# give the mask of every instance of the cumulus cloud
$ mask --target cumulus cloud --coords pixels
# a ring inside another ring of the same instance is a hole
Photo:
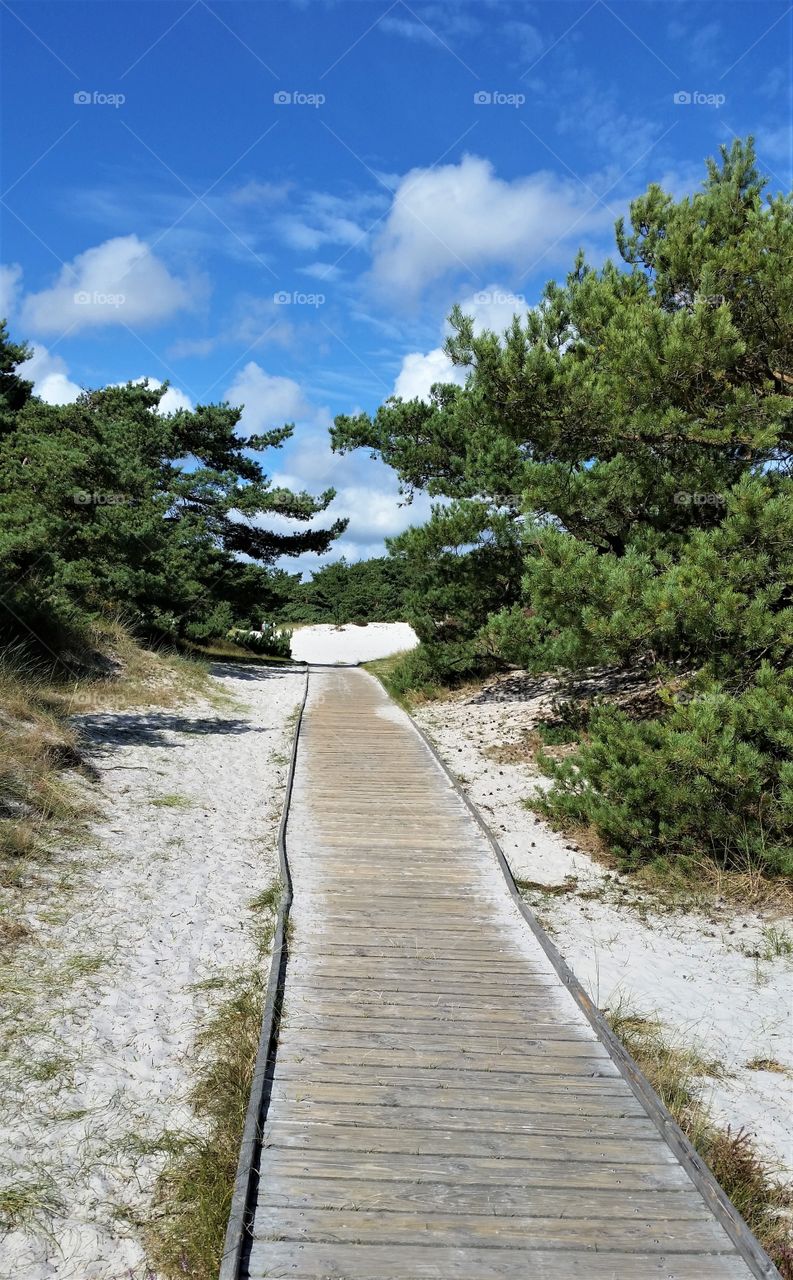
[[[407,401],[417,398],[428,400],[431,386],[435,383],[453,383],[463,385],[465,378],[465,371],[453,365],[440,346],[424,354],[418,352],[410,353],[403,358],[402,365],[396,380],[393,394]]]
[[[74,403],[83,389],[69,378],[67,365],[61,357],[53,354],[43,345],[33,344],[31,358],[20,365],[18,371],[21,377],[32,382],[34,386],[34,393],[46,403],[56,405]]]
[[[496,284],[490,284],[483,289],[475,292],[460,301],[460,306],[464,314],[473,318],[475,333],[480,334],[486,329],[501,335],[511,325],[513,318],[516,314],[523,320],[529,305],[524,295],[515,293],[507,287]]]
[[[157,323],[194,301],[196,284],[175,277],[149,247],[134,234],[110,239],[80,254],[62,268],[56,281],[50,288],[28,295],[24,302],[22,313],[23,326],[35,332],[53,332],[76,327],[82,328],[122,324],[129,325]]]
[[[18,264],[10,264],[4,265],[0,264],[0,319],[7,318],[13,313],[22,276],[22,267]]]
[[[269,374],[254,361],[249,361],[237,375],[226,393],[226,398],[231,404],[244,406],[239,428],[241,434],[252,435],[283,425],[287,421],[305,420],[314,414],[298,383],[287,377]]]
[[[454,270],[476,275],[481,268],[501,262],[526,270],[556,243],[566,244],[565,252],[593,229],[611,225],[612,214],[601,206],[591,207],[594,198],[580,184],[543,171],[509,181],[499,178],[488,160],[468,154],[458,163],[410,171],[400,182],[384,227],[374,242],[372,276],[376,286],[397,295],[417,295],[424,286]]]

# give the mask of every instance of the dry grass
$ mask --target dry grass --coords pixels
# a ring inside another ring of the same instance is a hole
[[[215,1280],[220,1263],[260,1034],[265,985],[265,959],[271,947],[276,907],[282,891],[279,881],[250,904],[260,958],[254,969],[235,982],[196,1041],[196,1081],[190,1098],[199,1131],[183,1135],[169,1134],[163,1148],[167,1155],[167,1165],[158,1182],[154,1212],[147,1226],[147,1248],[151,1269],[168,1280]]]
[[[689,1140],[709,1166],[715,1177],[773,1260],[784,1280],[793,1280],[793,1185],[781,1183],[769,1160],[762,1155],[749,1133],[716,1126],[699,1098],[698,1079],[720,1074],[720,1064],[706,1061],[689,1048],[669,1041],[659,1023],[618,1007],[608,1015],[613,1030],[631,1054]]]
[[[13,651],[0,660],[0,882],[7,886],[19,884],[25,861],[46,854],[49,841],[54,835],[78,828],[89,812],[86,802],[64,776],[66,770],[80,769],[81,765],[77,734],[52,704],[51,689],[40,673],[26,665],[20,651]],[[6,941],[13,941],[13,930],[5,929]]]

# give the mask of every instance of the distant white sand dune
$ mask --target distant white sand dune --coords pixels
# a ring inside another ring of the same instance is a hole
[[[417,647],[418,639],[411,626],[405,623],[371,623],[365,626],[349,624],[339,627],[329,624],[318,624],[299,629],[293,635],[291,649],[292,657],[297,660],[315,663],[354,663],[384,657]]]

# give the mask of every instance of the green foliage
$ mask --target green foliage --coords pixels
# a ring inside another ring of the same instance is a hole
[[[289,622],[321,623],[332,622],[336,624],[397,621],[406,619],[407,576],[403,566],[396,560],[381,557],[350,564],[344,558],[314,571],[310,580],[296,585],[288,602],[281,609],[278,616]]]
[[[474,643],[462,641],[439,644],[423,644],[401,655],[385,669],[377,672],[389,692],[399,701],[437,696],[443,687],[451,687],[487,674],[492,670],[492,665],[483,657]]]
[[[434,505],[430,519],[425,526],[411,528],[388,542],[389,551],[402,567],[408,584],[406,595],[407,614],[421,640],[429,644],[458,646],[474,637],[491,612],[504,601],[516,598],[520,591],[522,564],[522,549],[519,529],[509,515],[493,511],[486,502],[463,499],[453,502],[448,506]]]
[[[749,685],[735,693],[714,679],[695,683],[687,697],[673,699],[666,717],[637,722],[612,706],[596,705],[590,714],[586,739],[576,754],[560,762],[540,756],[546,772],[556,783],[550,796],[537,798],[537,806],[557,819],[595,825],[628,870],[653,859],[694,860],[706,854],[723,866],[743,870],[754,867],[793,876],[793,671],[778,672],[764,662]]]
[[[277,556],[325,550],[347,523],[339,520],[328,530],[275,534],[263,527],[268,514],[304,522],[325,509],[334,495],[331,490],[316,498],[274,489],[257,459],[265,449],[279,446],[293,433],[290,425],[247,439],[236,433],[241,410],[222,403],[164,415],[156,411],[165,389],[131,384],[83,393],[74,405],[44,405],[13,372],[26,351],[8,341],[4,329],[0,335],[0,556],[3,567],[4,631],[38,639],[45,648],[61,649],[69,632],[79,632],[90,618],[121,612],[137,627],[162,636],[203,641],[237,623],[257,625],[262,613],[281,604],[290,591],[290,575],[269,571]]]

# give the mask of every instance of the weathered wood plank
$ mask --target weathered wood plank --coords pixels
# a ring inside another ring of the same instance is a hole
[[[412,1023],[418,1036],[428,1034],[445,1037],[449,1035],[464,1036],[470,1038],[497,1037],[501,1043],[506,1038],[521,1040],[539,1040],[545,1043],[583,1044],[590,1042],[578,1025],[529,1020],[525,1018],[484,1020],[482,1016],[458,1017],[455,1010],[448,1013],[428,1010],[424,1016],[412,1016]],[[299,1030],[326,1031],[341,1035],[349,1031],[370,1031],[396,1034],[405,1032],[404,1018],[383,1016],[376,1008],[350,1009],[330,1013],[322,1006],[315,1008],[309,1005],[298,1009],[292,1006],[282,1019],[282,1031]]]
[[[295,1079],[274,1078],[273,1101],[309,1101],[313,1103],[360,1104],[399,1108],[414,1107],[456,1110],[466,1114],[483,1110],[502,1116],[506,1123],[512,1124],[512,1113],[539,1114],[545,1116],[563,1115],[596,1116],[626,1115],[647,1117],[639,1101],[630,1091],[614,1094],[592,1089],[588,1091],[513,1090],[475,1089],[438,1084],[421,1086],[402,1082],[395,1084],[352,1083],[343,1077],[336,1082],[306,1081],[302,1073]]]
[[[602,1134],[591,1137],[567,1137],[538,1134],[443,1130],[438,1128],[398,1128],[313,1122],[301,1118],[294,1121],[268,1119],[263,1132],[263,1144],[297,1149],[418,1154],[478,1155],[530,1159],[555,1159],[631,1163],[645,1163],[649,1160],[666,1160],[669,1149],[657,1133],[642,1138],[612,1137]]]
[[[497,1216],[492,1213],[468,1214],[420,1211],[311,1209],[289,1206],[274,1206],[260,1202],[255,1225],[255,1239],[273,1238],[276,1233],[291,1240],[361,1244],[393,1243],[401,1245],[518,1247],[528,1251],[572,1247],[579,1249],[633,1251],[664,1254],[717,1252],[723,1243],[723,1231],[710,1215],[673,1222],[638,1217],[629,1221],[601,1216],[596,1218],[575,1217]]]
[[[294,1172],[266,1169],[261,1199],[269,1206],[357,1210],[442,1212],[488,1214],[497,1220],[514,1216],[564,1218],[570,1211],[570,1187],[485,1184],[464,1185],[457,1182],[407,1181],[315,1176],[308,1165]],[[655,1222],[695,1220],[710,1217],[703,1201],[693,1201],[688,1190],[634,1190],[626,1187],[602,1189],[576,1188],[576,1211],[586,1219],[603,1217],[631,1223],[638,1218]]]
[[[302,1122],[306,1124],[363,1126],[373,1129],[430,1128],[434,1131],[460,1130],[472,1137],[481,1133],[505,1133],[513,1135],[529,1135],[621,1139],[632,1140],[638,1138],[657,1140],[657,1132],[646,1115],[627,1115],[619,1111],[609,1114],[577,1114],[571,1110],[559,1113],[500,1109],[499,1104],[459,1110],[451,1106],[438,1107],[426,1102],[422,1105],[398,1103],[387,1105],[358,1101],[323,1101],[313,1096],[309,1099],[290,1098],[272,1101],[268,1114],[269,1124]]]
[[[326,1048],[376,1048],[461,1054],[492,1058],[505,1054],[546,1055],[548,1059],[586,1059],[587,1063],[611,1061],[606,1051],[597,1041],[575,1040],[542,1040],[524,1035],[507,1034],[502,1036],[485,1032],[476,1035],[451,1028],[447,1024],[423,1026],[395,1031],[381,1031],[370,1029],[364,1019],[359,1029],[343,1031],[297,1027],[292,1022],[282,1026],[280,1040],[285,1052]]]
[[[361,1065],[441,1068],[468,1067],[482,1067],[481,1055],[459,1051],[445,1051],[441,1048],[424,1050],[381,1048],[375,1046],[345,1047],[318,1046],[292,1047],[286,1042],[279,1050],[280,1059],[285,1063],[310,1061],[314,1065],[339,1064],[352,1066]],[[494,1074],[505,1072],[519,1072],[530,1074],[593,1077],[619,1077],[619,1072],[612,1060],[606,1057],[574,1058],[503,1054],[487,1059],[488,1070]]]
[[[323,1280],[333,1277],[342,1280],[517,1280],[645,1280],[747,1280],[746,1264],[734,1253],[711,1255],[699,1253],[680,1254],[650,1253],[634,1249],[625,1252],[563,1249],[529,1251],[511,1248],[431,1248],[420,1245],[348,1245],[281,1241],[257,1242],[252,1249],[249,1274],[253,1280]]]
[[[634,1096],[624,1079],[618,1075],[607,1077],[596,1075],[530,1074],[524,1070],[515,1072],[484,1070],[472,1060],[464,1067],[400,1067],[374,1062],[356,1065],[315,1062],[309,1057],[303,1057],[297,1062],[276,1061],[273,1079],[283,1080],[362,1082],[388,1084],[400,1084],[442,1088],[453,1084],[477,1094],[487,1091],[524,1094],[539,1098],[557,1093],[609,1095],[623,1097]]]
[[[395,1182],[429,1183],[445,1181],[462,1188],[489,1188],[500,1194],[505,1187],[538,1189],[546,1187],[569,1192],[574,1203],[577,1191],[608,1190],[616,1194],[675,1190],[684,1193],[692,1205],[699,1207],[702,1198],[691,1195],[691,1183],[676,1160],[621,1163],[617,1161],[568,1161],[562,1158],[534,1159],[498,1158],[481,1155],[460,1157],[447,1154],[393,1153],[386,1155],[341,1151],[313,1151],[309,1153],[287,1148],[270,1147],[263,1150],[261,1159],[262,1195],[270,1177],[280,1174],[303,1179],[311,1177],[334,1179],[359,1178],[372,1185]]]

